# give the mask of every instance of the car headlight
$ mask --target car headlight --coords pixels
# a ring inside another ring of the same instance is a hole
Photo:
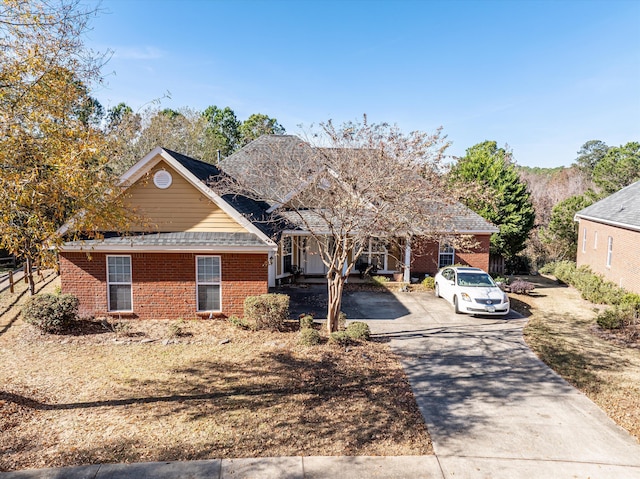
[[[509,302],[509,298],[507,294],[505,293],[503,293],[503,303],[507,303]]]
[[[467,293],[463,292],[461,294],[462,299],[465,301],[471,302],[472,301],[470,297]]]

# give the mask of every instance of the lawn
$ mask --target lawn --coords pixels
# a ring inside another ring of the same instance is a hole
[[[624,343],[606,335],[595,323],[595,306],[581,299],[578,291],[573,288],[560,285],[552,279],[541,277],[528,278],[536,283],[536,290],[532,296],[514,295],[516,301],[511,304],[531,316],[524,331],[526,343],[542,360],[573,385],[582,391],[609,415],[614,421],[640,440],[640,342]]]
[[[210,458],[311,455],[419,455],[432,453],[431,441],[400,364],[387,345],[373,342],[343,347],[327,344],[311,347],[298,346],[296,332],[280,333],[244,331],[221,320],[135,322],[116,333],[96,324],[85,328],[85,335],[44,336],[17,320],[0,338],[0,470],[118,462],[185,460]]]

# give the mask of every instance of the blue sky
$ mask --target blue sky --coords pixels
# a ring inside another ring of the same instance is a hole
[[[300,132],[298,125],[306,126],[330,119],[339,122],[358,119],[366,112],[370,121],[395,123],[404,130],[432,131],[441,126],[453,144],[447,153],[460,157],[468,147],[485,140],[496,140],[500,146],[509,145],[518,164],[545,167],[570,165],[582,143],[596,138],[614,146],[640,139],[640,0],[578,1],[354,1],[233,1],[105,0],[88,36],[88,45],[101,51],[113,50],[113,56],[103,70],[107,83],[93,92],[106,108],[123,101],[136,110],[169,91],[172,98],[162,100],[161,107],[203,109],[210,105],[230,106],[242,121],[255,112],[275,117],[291,133]]]

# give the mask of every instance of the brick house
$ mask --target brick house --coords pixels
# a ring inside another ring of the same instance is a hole
[[[390,243],[381,238],[371,238],[357,262],[355,272],[372,264],[376,266],[376,273],[382,275],[402,275],[407,282],[414,277],[421,279],[426,275],[433,275],[443,266],[458,263],[489,270],[489,246],[491,234],[500,230],[462,204],[450,205],[443,204],[433,208],[435,215],[440,215],[447,218],[447,231],[440,232],[442,237],[451,239],[458,234],[468,237],[477,245],[469,251],[455,250],[451,245],[454,241],[427,241],[416,237],[409,242],[401,240]],[[276,213],[285,218],[289,226],[280,231],[273,275],[276,280],[284,280],[296,270],[307,276],[322,276],[328,271],[320,257],[317,239],[306,230],[299,217],[304,215],[306,224],[315,224],[316,236],[321,236],[322,225],[313,218],[313,204],[307,212],[286,212],[286,203],[273,201],[267,211]],[[280,154],[294,164],[312,165],[317,156],[314,152],[315,148],[293,135],[264,135],[225,159],[219,165],[222,171],[232,177],[238,178],[247,170],[262,171],[271,156]],[[274,185],[260,179],[250,187],[264,198],[289,198],[305,192],[296,185]],[[313,203],[313,197],[308,202]]]
[[[297,226],[278,206],[236,195],[218,195],[210,186],[223,176],[235,177],[251,165],[251,148],[272,141],[285,142],[292,149],[301,143],[299,138],[286,135],[262,137],[222,162],[220,168],[163,148],[156,148],[125,173],[121,180],[129,204],[147,220],[145,224],[133,225],[130,233],[106,232],[102,240],[66,241],[59,251],[62,292],[76,294],[80,301],[80,314],[90,316],[109,315],[144,319],[161,318],[166,319],[242,315],[244,299],[249,295],[263,294],[297,270],[308,276],[324,275],[326,270],[318,254],[318,246],[309,232]],[[443,232],[443,237],[461,234],[472,237],[478,245],[472,251],[456,251],[446,242],[420,241],[392,246],[379,239],[371,239],[359,260],[361,264],[375,264],[379,274],[401,274],[406,278],[434,274],[441,266],[460,263],[487,269],[489,262],[489,238],[499,230],[463,205],[452,206],[450,231]],[[286,225],[276,230],[271,220],[276,214]]]
[[[134,225],[126,236],[107,232],[104,239],[67,242],[59,250],[59,258],[62,292],[75,294],[80,299],[80,315],[110,315],[144,319],[210,317],[214,315],[242,315],[245,296],[267,293],[269,281],[269,258],[275,254],[276,244],[270,237],[264,224],[247,221],[246,216],[260,216],[265,208],[245,198],[223,198],[214,193],[204,182],[221,174],[215,166],[157,147],[122,176],[122,185],[128,193],[127,202],[149,221],[150,225]]]
[[[576,260],[577,266],[587,265],[594,272],[601,275],[606,279],[629,291],[640,293],[640,182],[636,182],[580,211],[575,216],[575,220],[579,222],[577,256]]]

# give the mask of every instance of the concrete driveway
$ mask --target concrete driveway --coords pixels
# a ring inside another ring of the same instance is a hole
[[[514,312],[504,318],[456,315],[449,304],[430,293],[400,293],[393,295],[360,292],[346,294],[343,309],[350,319],[366,319],[375,335],[389,340],[392,348],[399,354],[432,438],[444,478],[640,478],[640,446],[636,440],[611,420],[588,398],[563,380],[539,360],[524,343],[521,331],[527,321]]]

